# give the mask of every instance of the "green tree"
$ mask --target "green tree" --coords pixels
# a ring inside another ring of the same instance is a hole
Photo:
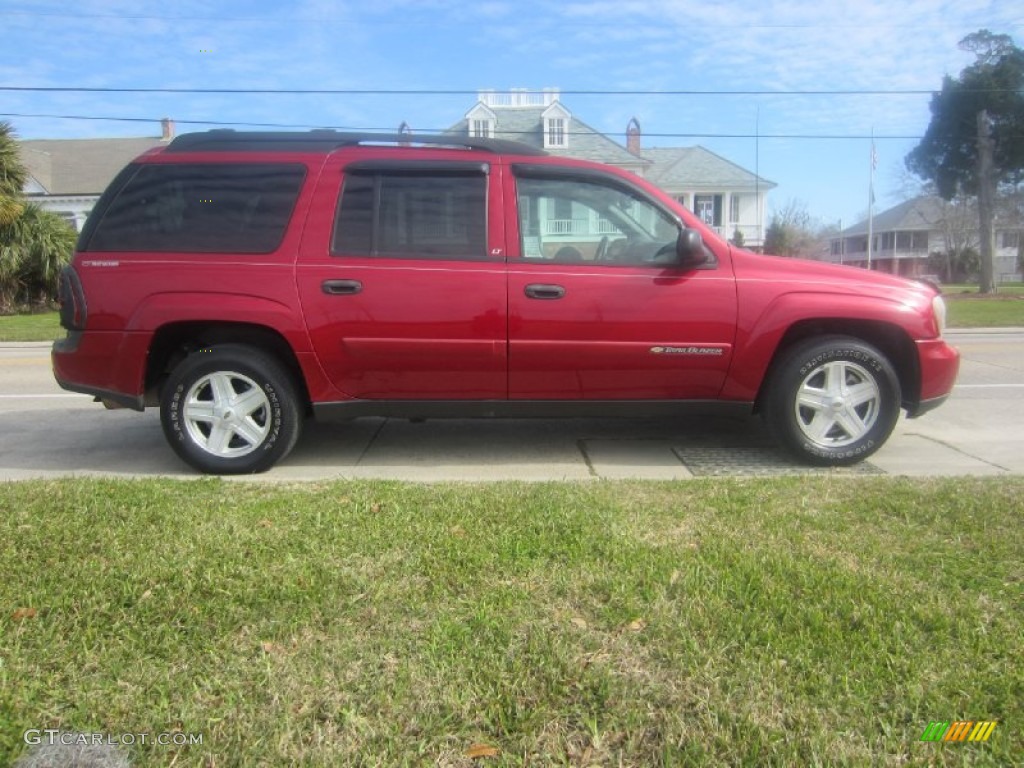
[[[9,308],[53,299],[56,294],[57,279],[61,269],[68,262],[76,241],[76,233],[62,218],[25,201],[22,192],[28,174],[20,159],[10,123],[0,122],[0,308]]]
[[[995,189],[999,186],[1018,187],[1024,171],[1024,103],[1024,52],[1014,44],[1011,37],[982,30],[963,39],[959,47],[975,54],[976,61],[964,69],[957,79],[946,75],[940,92],[933,95],[930,106],[932,118],[924,137],[905,159],[907,169],[922,178],[933,181],[940,196],[948,200],[960,193],[979,196],[979,231],[981,235],[982,277],[980,291],[994,291],[992,239]]]
[[[765,233],[764,252],[771,255],[792,257],[811,256],[817,238],[813,230],[811,217],[802,203],[792,200],[782,208],[774,212]]]
[[[20,160],[17,144],[15,140],[12,128],[9,123],[0,121],[0,225],[10,224],[21,215],[23,209],[20,200],[23,188],[27,178],[27,173]]]

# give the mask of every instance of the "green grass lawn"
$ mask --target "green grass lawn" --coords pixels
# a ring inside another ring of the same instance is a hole
[[[949,328],[1013,327],[1024,326],[1024,283],[1007,283],[999,287],[996,296],[981,298],[976,285],[952,284],[943,286],[943,292],[947,299],[947,316]]]
[[[7,341],[51,341],[63,337],[66,332],[60,326],[59,316],[56,311],[32,314],[0,315],[0,342]]]
[[[947,322],[949,328],[983,328],[1024,326],[1024,299],[1003,300],[999,299],[962,299],[952,298],[947,300]]]
[[[1010,765],[1024,754],[1024,573],[1023,478],[933,480],[823,478],[746,481],[421,485],[367,482],[282,486],[217,481],[38,481],[0,484],[0,765],[22,753],[26,728],[115,734],[179,732],[202,738],[201,746],[132,746],[132,766],[429,765],[623,765]],[[988,743],[939,744],[919,741],[930,721],[998,720]]]
[[[943,293],[948,295],[965,293],[974,294],[978,293],[978,284],[952,284],[945,284],[941,286]],[[1024,283],[1014,282],[1008,282],[1002,284],[997,287],[997,293],[1001,295],[1024,295]]]

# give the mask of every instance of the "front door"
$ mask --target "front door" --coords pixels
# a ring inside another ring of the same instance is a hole
[[[509,278],[509,395],[511,399],[668,400],[717,398],[732,355],[737,305],[735,284],[726,252],[703,268],[684,270],[671,264],[680,224],[674,215],[640,190],[610,174],[605,178],[592,172],[578,173],[539,164],[515,166],[505,194],[518,200],[518,221],[507,221],[506,230],[518,229],[510,241]]]

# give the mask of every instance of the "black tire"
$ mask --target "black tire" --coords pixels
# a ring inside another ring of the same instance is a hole
[[[829,336],[807,340],[786,351],[773,367],[762,405],[762,414],[775,438],[783,447],[806,463],[822,466],[844,466],[857,463],[874,453],[889,437],[898,419],[901,401],[900,383],[892,364],[879,350],[867,343],[851,337]]]
[[[264,472],[287,455],[295,445],[301,431],[302,414],[292,377],[276,359],[255,348],[237,344],[223,344],[200,349],[183,360],[171,373],[161,394],[161,420],[165,436],[173,449],[185,462],[202,472],[210,474],[242,474]]]

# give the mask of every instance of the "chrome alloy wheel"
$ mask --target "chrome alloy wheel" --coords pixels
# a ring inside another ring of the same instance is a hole
[[[269,435],[271,424],[271,407],[266,392],[250,378],[237,372],[218,371],[199,378],[187,392],[182,413],[187,432],[194,444],[213,456],[224,458],[235,458],[248,455],[261,446]]]
[[[797,426],[806,438],[822,448],[840,448],[856,442],[862,438],[872,429],[879,417],[881,404],[881,393],[875,378],[862,366],[854,362],[840,360],[826,363],[816,368],[805,377],[798,388],[794,406]]]

